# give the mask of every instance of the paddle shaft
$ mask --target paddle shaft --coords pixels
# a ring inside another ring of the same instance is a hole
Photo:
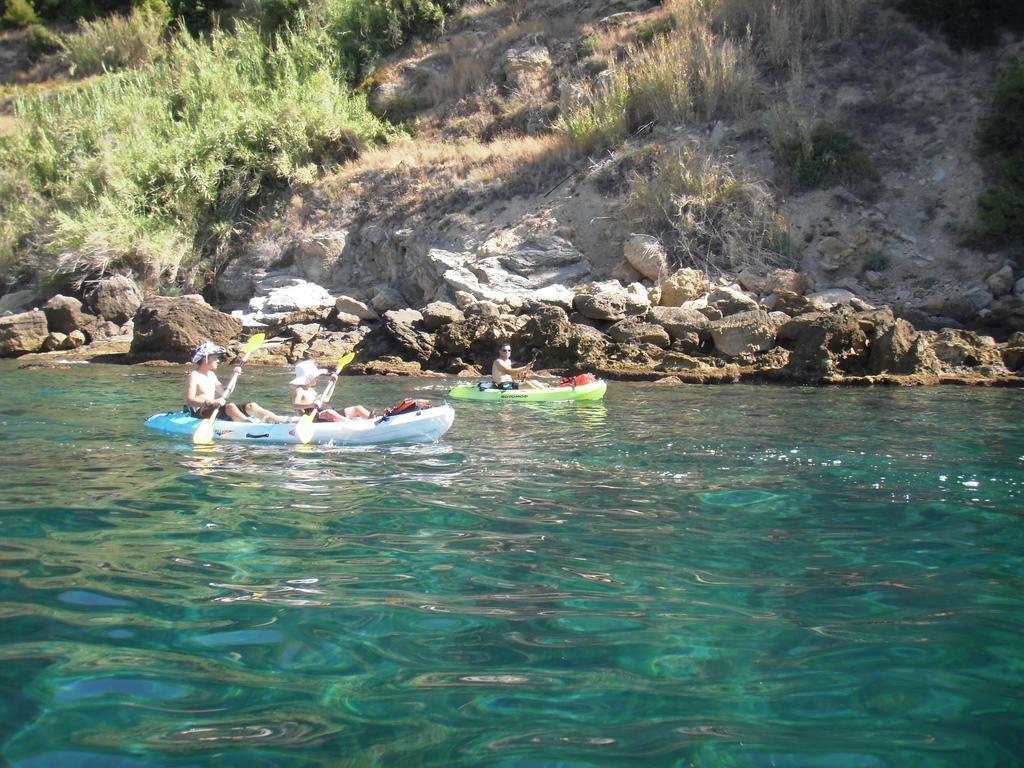
[[[354,353],[349,353],[341,358],[338,363],[334,372],[334,376],[316,402],[317,409],[321,408],[323,404],[329,401],[336,387],[337,379],[341,371],[354,357]]]

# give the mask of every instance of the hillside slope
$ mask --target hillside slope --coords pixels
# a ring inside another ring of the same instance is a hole
[[[880,0],[866,2],[850,35],[806,44],[796,68],[758,69],[754,104],[742,115],[709,120],[653,120],[618,145],[584,153],[549,128],[583,90],[597,88],[615,59],[630,55],[629,44],[665,18],[664,8],[641,0],[559,0],[470,7],[451,20],[442,36],[386,62],[365,85],[378,112],[412,126],[413,140],[365,155],[323,182],[294,193],[236,254],[220,288],[228,301],[244,302],[254,270],[274,270],[310,251],[309,243],[345,241],[329,273],[352,294],[368,298],[384,283],[398,288],[412,306],[445,295],[443,286],[423,285],[422,269],[431,247],[473,255],[496,239],[554,233],[567,239],[593,266],[593,278],[631,277],[623,267],[623,244],[631,232],[660,236],[680,266],[697,266],[714,276],[762,266],[758,259],[702,257],[698,248],[678,247],[687,234],[659,229],[629,200],[637,179],[650,179],[680,154],[711,162],[733,176],[757,185],[789,234],[784,261],[808,273],[817,289],[844,287],[872,302],[972,323],[989,300],[985,280],[1009,262],[1006,252],[982,253],[957,246],[961,229],[970,222],[986,176],[977,152],[976,134],[1002,66],[1022,50],[1019,38],[980,52],[957,52]],[[773,130],[783,127],[809,135],[816,126],[836,127],[861,147],[878,175],[826,181],[813,189],[800,189],[773,146]]]

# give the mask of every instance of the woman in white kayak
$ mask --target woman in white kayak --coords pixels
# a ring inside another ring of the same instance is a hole
[[[253,402],[245,403],[241,409],[236,405],[223,397],[224,388],[216,374],[221,358],[227,355],[227,350],[209,341],[205,341],[194,350],[192,361],[197,367],[188,373],[185,396],[185,408],[192,416],[202,419],[208,418],[213,411],[217,408],[217,418],[241,422],[253,420],[268,423],[281,423],[287,420]],[[237,366],[233,372],[240,371]]]
[[[315,386],[317,378],[321,375],[329,373],[326,369],[319,368],[313,360],[304,360],[296,364],[294,371],[295,377],[288,383],[293,387],[291,402],[300,415],[312,409],[316,409],[318,394]],[[334,409],[326,408],[317,410],[314,414],[314,421],[341,421],[347,419],[365,419],[371,417],[371,412],[361,405],[355,405],[341,409],[340,413]],[[336,382],[338,377],[337,372],[332,372],[329,379],[332,383]]]

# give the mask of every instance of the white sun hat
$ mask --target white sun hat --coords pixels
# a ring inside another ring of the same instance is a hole
[[[218,356],[227,354],[226,349],[207,340],[197,346],[193,352],[192,363],[199,363],[204,359],[216,355]]]
[[[289,383],[291,385],[307,385],[313,381],[317,376],[329,373],[326,369],[318,368],[313,360],[303,360],[296,365],[294,370],[295,376]]]

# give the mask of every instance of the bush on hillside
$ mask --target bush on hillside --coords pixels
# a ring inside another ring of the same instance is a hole
[[[803,190],[842,184],[848,187],[854,193],[870,199],[877,197],[881,178],[870,156],[854,137],[841,129],[827,125],[818,125],[811,130],[808,136],[794,135],[783,141],[777,150],[790,182],[796,189]]]
[[[128,17],[113,15],[91,21],[80,21],[76,33],[65,36],[63,42],[64,58],[72,67],[74,74],[84,76],[121,68],[141,65],[154,60],[163,54],[161,40],[167,25],[167,18],[149,9],[134,8]]]
[[[941,31],[954,48],[974,48],[994,44],[1001,30],[1024,30],[1024,4],[1019,0],[902,0],[901,7],[909,16],[924,26]]]
[[[793,260],[785,222],[777,210],[773,197],[764,186],[737,175],[729,165],[691,150],[684,150],[651,175],[634,175],[627,193],[627,209],[636,224],[645,231],[660,234],[670,245],[680,266],[694,267],[713,274],[728,271],[738,272],[747,269],[763,272],[775,267],[792,266]]]
[[[31,56],[37,58],[58,52],[62,47],[62,38],[60,34],[41,24],[32,24],[26,30],[26,46]]]
[[[981,152],[989,158],[995,171],[995,183],[979,196],[977,218],[962,242],[969,246],[989,250],[1003,247],[1024,248],[1024,63],[1017,61],[997,84],[991,112],[982,124],[979,136]]]
[[[27,27],[30,25],[38,23],[39,19],[33,6],[31,0],[7,0],[5,9],[2,17],[6,26],[19,27]]]
[[[154,287],[163,279],[196,290],[221,267],[224,251],[260,197],[289,183],[310,183],[319,172],[392,135],[337,76],[340,66],[336,50],[322,29],[300,29],[270,45],[254,30],[243,25],[233,34],[215,30],[207,43],[182,33],[168,48],[163,60],[149,67],[105,76],[75,90],[19,100],[15,110],[26,129],[0,139],[0,279],[28,270],[43,277],[61,274],[82,278],[115,269],[131,271]]]

